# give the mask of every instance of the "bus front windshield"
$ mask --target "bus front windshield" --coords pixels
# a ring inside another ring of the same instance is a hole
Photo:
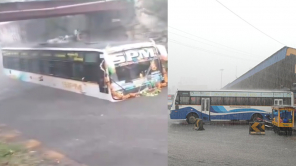
[[[143,78],[144,78],[154,72],[159,71],[160,71],[159,62],[158,58],[157,60],[147,61],[139,62],[123,66],[120,66],[116,67],[117,80],[115,80],[121,82],[119,81],[131,82],[136,79]],[[151,65],[151,69],[150,67]]]

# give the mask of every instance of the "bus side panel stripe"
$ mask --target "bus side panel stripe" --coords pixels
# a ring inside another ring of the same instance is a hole
[[[228,112],[225,108],[224,106],[211,106],[211,112],[220,113],[224,113]]]
[[[228,111],[231,112],[248,112],[252,111],[261,112],[266,112],[258,109],[249,108],[247,109],[235,109]]]

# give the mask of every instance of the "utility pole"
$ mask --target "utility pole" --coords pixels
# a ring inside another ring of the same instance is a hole
[[[220,69],[221,73],[221,90],[222,88],[222,74],[224,69]]]

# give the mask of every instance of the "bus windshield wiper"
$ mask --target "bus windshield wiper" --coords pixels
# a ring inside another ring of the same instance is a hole
[[[114,82],[114,83],[120,87],[124,92],[126,92],[128,91],[117,83],[109,76],[110,81]],[[103,60],[100,65],[101,71],[102,69],[105,73],[106,75],[106,71],[103,69],[102,65],[104,62],[104,60]],[[105,74],[104,77],[106,76]]]
[[[110,77],[109,77],[112,82],[113,82],[117,85],[125,92],[126,92],[128,91],[117,83],[115,82],[117,81],[115,81]]]

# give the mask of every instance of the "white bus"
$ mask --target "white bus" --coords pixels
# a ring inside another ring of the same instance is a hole
[[[148,92],[158,91],[163,87],[167,85],[167,69],[165,65],[167,64],[167,52],[164,46],[157,45],[153,41],[149,42],[125,42],[109,43],[107,48],[105,43],[96,43],[90,44],[74,42],[75,43],[63,43],[31,45],[24,45],[9,47],[2,47],[2,53],[4,72],[9,77],[23,81],[30,82],[61,89],[66,90],[115,102],[134,97],[139,96]]]
[[[189,124],[194,123],[196,118],[200,118],[206,121],[219,121],[242,120],[254,120],[257,118],[259,118],[267,120],[266,116],[272,112],[272,106],[277,105],[281,105],[294,106],[294,99],[293,92],[287,91],[195,91],[177,90],[171,109],[170,118],[173,119],[186,119]]]

